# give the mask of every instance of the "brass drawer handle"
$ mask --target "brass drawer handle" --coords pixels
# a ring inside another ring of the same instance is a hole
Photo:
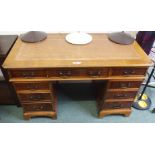
[[[101,76],[102,72],[103,71],[88,71],[88,75],[92,77],[97,77]]]
[[[34,75],[34,72],[23,72],[22,75],[22,77],[29,78],[30,77],[34,77],[35,73]]]
[[[116,109],[120,109],[121,108],[121,104],[114,104],[113,108]]]
[[[130,88],[131,87],[131,83],[130,82],[128,83],[120,83],[120,87],[124,89],[126,88]]]
[[[32,85],[27,85],[27,89],[33,90],[38,89],[39,89],[39,86],[37,85],[30,84]]]
[[[38,107],[38,106],[33,105],[32,109],[35,110],[39,111],[44,109],[44,106],[43,105]]]
[[[61,71],[59,72],[59,76],[60,76],[64,78],[68,78],[67,77],[71,76],[72,72],[71,74],[71,71]]]
[[[22,73],[23,78],[24,77],[27,77],[28,75],[28,74],[24,72],[25,73]]]
[[[40,95],[32,95],[28,98],[31,100],[40,100],[44,99],[44,97]]]
[[[136,73],[135,70],[124,70],[123,73],[123,75],[130,75],[131,74],[132,75]]]
[[[113,97],[116,98],[121,98],[128,97],[128,95],[126,94],[114,94]]]

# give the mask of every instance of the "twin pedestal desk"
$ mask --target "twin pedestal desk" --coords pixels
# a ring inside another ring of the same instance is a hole
[[[90,44],[84,45],[73,45],[66,42],[65,39],[66,34],[49,34],[47,39],[41,42],[32,44],[33,43],[25,43],[18,39],[15,44],[3,65],[4,68],[7,69],[10,79],[10,81],[13,85],[23,108],[24,116],[26,120],[30,119],[31,117],[42,116],[54,118],[57,118],[57,100],[55,84],[61,81],[81,81],[86,80],[92,81],[95,86],[96,92],[96,98],[98,110],[98,116],[102,118],[106,115],[115,114],[121,114],[125,116],[130,116],[132,104],[143,79],[144,80],[146,71],[151,62],[147,56],[137,43],[136,41],[131,45],[122,45],[116,44],[108,40],[107,34],[92,34],[93,40]]]

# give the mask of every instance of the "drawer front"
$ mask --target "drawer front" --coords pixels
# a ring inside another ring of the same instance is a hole
[[[110,71],[106,68],[89,68],[87,69],[83,70],[85,69],[81,69],[81,75],[84,76],[93,78],[104,77],[108,76],[109,72]]]
[[[47,76],[50,77],[54,77],[67,78],[75,76],[79,76],[80,74],[79,70],[73,69],[52,69],[48,71]]]
[[[17,91],[20,90],[33,90],[31,91],[36,90],[50,90],[50,84],[47,82],[40,82],[42,83],[36,82],[37,83],[34,82],[32,83],[14,83],[14,87],[15,87]]]
[[[43,111],[52,111],[53,110],[52,105],[53,104],[47,103],[40,103],[38,104],[23,104],[24,113],[25,112],[30,112]]]
[[[115,102],[107,102],[103,103],[102,108],[103,109],[118,109],[127,108],[131,108],[133,103],[134,102],[128,101],[123,101],[117,102],[113,101]]]
[[[14,71],[9,71],[10,77],[13,78],[27,78],[42,77],[47,77],[47,72],[43,70],[16,70]]]
[[[143,81],[112,81],[111,83],[110,81],[109,88],[110,89],[119,89],[120,87],[120,89],[135,88],[139,88],[142,82]]]
[[[48,77],[57,77],[64,78],[79,77],[92,77],[90,78],[95,77],[104,77],[108,75],[108,69],[106,68],[83,68],[81,69],[53,69],[49,71],[48,71],[47,75],[48,73]]]
[[[129,76],[138,75],[145,76],[145,74],[147,70],[147,68],[113,68],[112,71],[112,76]]]
[[[135,98],[135,97],[137,93],[136,91],[121,91],[117,92],[109,91],[108,93],[107,91],[106,99],[126,99]]]
[[[26,94],[28,93],[24,93],[22,94],[18,94],[19,98],[21,102],[28,102],[43,101],[51,101],[52,97],[51,99],[51,94],[49,93],[34,93]]]

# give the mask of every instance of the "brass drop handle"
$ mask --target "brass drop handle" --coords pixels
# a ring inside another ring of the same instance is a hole
[[[124,70],[123,73],[123,75],[127,75],[132,74],[130,75],[135,74],[135,70]]]
[[[41,100],[39,99],[43,99],[43,96],[39,95],[36,95],[36,99]]]
[[[120,98],[127,97],[127,94],[114,94],[113,97],[116,98]]]
[[[36,90],[34,89],[39,89],[39,86],[38,85],[30,84],[32,85],[28,85],[27,88],[27,89]]]
[[[131,87],[131,83],[130,82],[128,83],[122,83],[121,82],[120,87],[124,89],[126,88],[130,88]]]
[[[41,105],[39,109],[41,110],[45,109],[44,108],[43,104],[42,107]]]
[[[61,76],[64,76],[64,73],[63,72],[59,72],[60,77]]]
[[[92,77],[97,77],[101,76],[102,72],[103,71],[88,71],[88,75]]]
[[[121,108],[121,104],[116,104],[112,107],[115,109],[120,109]]]
[[[28,77],[28,74],[25,72],[23,72],[22,75],[24,77]]]
[[[40,111],[38,110],[43,110],[44,108],[44,106],[43,105],[39,107],[34,105],[32,108],[35,110]]]
[[[30,98],[30,100],[39,100],[43,99],[43,96],[39,95],[32,95],[28,98]]]
[[[69,76],[71,76],[71,71],[60,71],[59,74],[61,77],[66,78]]]
[[[22,76],[26,78],[33,77],[34,76],[34,72],[24,72],[23,71]]]
[[[36,99],[34,95],[32,95],[28,98],[31,100],[35,100]]]

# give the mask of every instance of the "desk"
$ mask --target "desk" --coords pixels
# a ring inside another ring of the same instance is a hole
[[[109,41],[106,34],[92,34],[93,40],[90,44],[84,45],[73,45],[66,42],[65,39],[66,34],[49,34],[47,39],[41,42],[33,44],[29,43],[24,43],[19,38],[3,65],[4,68],[8,70],[10,79],[16,90],[19,99],[23,107],[25,120],[35,116],[48,116],[53,118],[57,118],[57,99],[55,86],[55,82],[75,80],[75,81],[88,80],[92,80],[96,86],[98,94],[97,97],[98,116],[103,117],[110,114],[122,114],[128,117],[131,112],[131,107],[139,87],[145,76],[146,71],[151,62],[147,56],[137,43],[135,42],[131,45],[119,45]],[[107,83],[103,85],[99,81],[104,81]]]

